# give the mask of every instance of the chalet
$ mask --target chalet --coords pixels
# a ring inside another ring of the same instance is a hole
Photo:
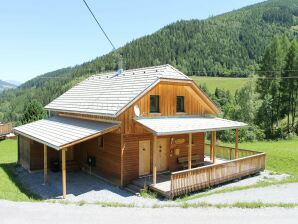
[[[9,135],[12,131],[12,123],[1,123],[0,121],[0,140],[3,139],[5,139],[7,135]]]
[[[186,193],[259,172],[265,168],[265,154],[253,151],[238,149],[238,129],[247,126],[243,123],[215,117],[221,112],[216,106],[200,89],[191,79],[170,65],[163,65],[119,72],[95,75],[75,86],[44,107],[50,114],[49,118],[37,121],[14,128],[14,132],[18,135],[18,161],[25,169],[32,170],[44,169],[44,183],[48,182],[48,169],[59,162],[62,175],[63,197],[66,197],[66,171],[77,170],[84,170],[93,175],[100,176],[117,185],[124,187],[138,181],[146,182],[151,189],[171,198]],[[228,129],[235,129],[235,147],[231,148],[216,146],[216,131]],[[211,141],[209,145],[205,144],[206,134],[210,135]]]

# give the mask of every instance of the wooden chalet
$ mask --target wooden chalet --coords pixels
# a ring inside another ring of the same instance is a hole
[[[12,131],[12,123],[0,123],[0,140],[3,139],[5,139],[7,135],[11,133]]]
[[[58,160],[61,165],[63,197],[66,198],[66,171],[82,170],[123,187],[135,184],[147,184],[151,189],[171,198],[183,194],[201,189],[227,181],[256,173],[264,169],[265,163],[265,153],[238,149],[238,129],[247,126],[241,122],[222,119],[216,117],[220,112],[216,106],[198,87],[191,79],[170,65],[163,65],[112,73],[95,75],[80,83],[63,94],[45,107],[50,114],[49,118],[41,120],[14,128],[14,132],[18,135],[18,148],[19,162],[24,168],[31,170],[44,169],[44,183],[48,181],[47,174],[49,168],[53,169]],[[216,146],[216,131],[228,129],[235,129],[235,148],[229,148]],[[211,136],[211,145],[205,144],[205,137],[208,132]]]

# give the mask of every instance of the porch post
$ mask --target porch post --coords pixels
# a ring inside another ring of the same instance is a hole
[[[66,149],[62,149],[61,151],[62,155],[62,187],[63,197],[65,200],[66,196]]]
[[[212,152],[213,154],[213,144],[212,143],[213,139],[213,135],[211,131],[210,136],[210,154],[209,152],[210,161],[211,161],[213,157]]]
[[[212,163],[215,163],[216,161],[216,131],[213,131],[212,134],[212,139],[211,137],[212,141],[211,140],[212,147]]]
[[[235,159],[239,158],[238,157],[238,129],[236,129],[235,132]]]
[[[44,184],[47,184],[48,180],[48,171],[47,156],[47,145],[44,145]]]
[[[192,133],[189,133],[189,139],[188,154],[188,169],[191,169],[192,165]]]
[[[157,136],[154,135],[153,138],[153,183],[154,187],[156,185],[157,171],[156,158],[157,142]]]

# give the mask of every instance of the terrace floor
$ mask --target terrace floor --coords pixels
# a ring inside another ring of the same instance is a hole
[[[134,181],[137,185],[141,186],[145,186],[145,185],[149,186],[150,189],[164,196],[169,197],[171,188],[171,172],[162,172],[164,173],[159,173],[157,176],[156,184],[157,185],[153,186],[152,177],[152,175],[141,177]],[[210,165],[212,164],[209,156],[205,156],[204,164],[200,165],[202,166],[200,167]],[[226,162],[226,160],[220,159],[217,158],[215,164],[219,164],[225,162]]]

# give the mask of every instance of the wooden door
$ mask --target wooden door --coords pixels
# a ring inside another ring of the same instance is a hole
[[[157,171],[164,171],[168,170],[168,139],[166,138],[161,138],[157,140],[157,153],[156,151],[157,157]]]
[[[146,175],[150,173],[150,140],[145,140],[143,141],[139,141],[139,176]]]

